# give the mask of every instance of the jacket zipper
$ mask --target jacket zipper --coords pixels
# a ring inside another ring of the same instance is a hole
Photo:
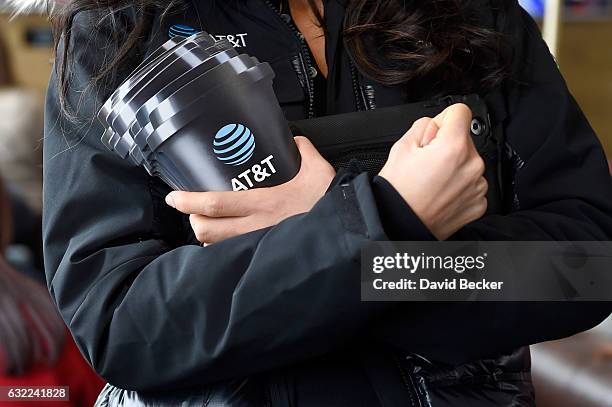
[[[356,107],[358,111],[368,110],[372,110],[376,109],[375,90],[373,86],[368,84],[364,85],[361,82],[358,71],[353,61],[351,59],[349,62],[352,80],[354,95],[356,103]]]
[[[397,354],[396,353],[393,357],[395,363],[405,387],[408,392],[410,396],[410,402],[413,407],[427,407],[423,405],[417,389],[417,385],[414,381],[414,379],[410,373],[405,370],[401,363]]]
[[[295,37],[300,45],[299,59],[302,72],[301,73],[304,78],[304,82],[308,96],[308,107],[307,112],[308,118],[314,118],[314,82],[311,73],[314,68],[311,61],[309,48],[305,38],[293,22],[289,14],[281,14],[278,8],[271,0],[264,0],[265,4],[275,12],[281,21],[287,25],[293,33]],[[282,15],[288,16],[285,19]]]
[[[371,85],[363,85],[362,87],[364,95],[366,102],[366,106],[367,110],[372,110],[376,109],[375,90],[373,86]]]
[[[265,4],[276,13],[280,20],[288,26],[296,38],[300,46],[300,52],[298,53],[299,65],[295,63],[293,65],[297,72],[298,76],[303,77],[303,85],[308,95],[308,107],[307,112],[308,118],[314,118],[314,102],[315,98],[314,89],[314,81],[311,73],[315,69],[312,63],[309,48],[304,36],[294,24],[289,14],[282,14],[276,6],[271,0],[264,0]],[[371,110],[376,108],[374,90],[372,86],[366,84],[365,89],[361,84],[356,67],[351,60],[350,65],[351,76],[356,107],[358,111]],[[288,16],[283,19],[283,15]]]
[[[365,110],[366,106],[366,102],[359,79],[357,70],[355,66],[352,61],[349,62],[350,68],[351,76],[356,107],[357,111],[361,111]]]

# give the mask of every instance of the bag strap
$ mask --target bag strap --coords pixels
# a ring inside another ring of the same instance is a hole
[[[433,100],[363,111],[321,117],[291,122],[290,125],[293,135],[306,135],[323,156],[330,161],[334,161],[351,151],[362,150],[385,150],[402,137],[415,121],[423,117],[435,117],[451,104],[464,103],[472,110],[471,136],[477,150],[485,162],[485,176],[489,184],[487,214],[504,214],[505,210],[501,193],[503,180],[500,175],[501,167],[503,142],[496,138],[504,134],[498,122],[493,125],[488,106],[484,99],[475,94],[460,96],[448,96]]]
[[[338,147],[356,146],[361,144],[368,145],[379,143],[393,143],[401,138],[414,122],[423,117],[433,117],[439,114],[447,107],[455,103],[464,103],[469,106],[473,113],[475,120],[472,124],[472,137],[477,148],[481,154],[487,153],[486,148],[489,141],[492,136],[490,119],[487,106],[483,99],[476,94],[464,96],[449,96],[439,99],[356,112],[321,117],[290,122],[290,126],[294,135],[305,135],[321,150],[331,153]]]

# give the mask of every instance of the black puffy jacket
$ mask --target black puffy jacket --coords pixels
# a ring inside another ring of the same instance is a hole
[[[289,120],[310,116],[314,97],[309,59],[302,39],[289,20],[265,0],[220,2],[197,2],[184,14],[155,25],[148,41],[142,42],[137,56],[123,67],[115,83],[93,94],[88,86],[93,72],[107,60],[102,45],[116,35],[92,13],[79,13],[74,20],[70,44],[75,70],[68,99],[82,120],[70,122],[60,114],[55,76],[51,81],[46,106],[44,244],[49,288],[83,353],[96,370],[112,384],[101,395],[99,405],[360,406],[528,406],[534,404],[529,372],[528,344],[564,337],[596,325],[612,311],[610,304],[454,303],[366,303],[360,301],[359,252],[368,241],[387,239],[384,210],[368,174],[343,173],[311,212],[287,219],[276,226],[233,238],[204,248],[196,245],[185,219],[162,202],[168,189],[160,182],[106,150],[100,142],[102,127],[92,118],[100,104],[142,57],[166,39],[168,25],[181,22],[221,35],[229,35],[246,52],[270,63],[276,72],[275,91]],[[608,240],[612,235],[612,187],[601,146],[564,82],[533,20],[513,1],[483,1],[483,24],[503,31],[514,50],[514,79],[485,96],[495,123],[503,128],[507,141],[507,163],[512,169],[508,198],[509,214],[488,216],[463,228],[454,238],[474,240]],[[354,70],[340,38],[344,7],[338,0],[326,0],[328,81],[327,114],[394,105],[430,97],[425,90],[383,86],[365,78]],[[408,208],[396,217],[410,225],[400,238],[419,241],[431,236]],[[126,9],[123,22],[131,24],[134,10]]]

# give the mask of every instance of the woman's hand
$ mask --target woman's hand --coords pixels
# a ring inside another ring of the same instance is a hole
[[[420,119],[392,148],[387,162],[379,175],[391,183],[422,221],[438,239],[445,240],[465,225],[483,216],[487,207],[486,196],[488,185],[484,177],[484,163],[477,151],[470,137],[471,111],[466,105],[458,104],[450,107],[433,119],[427,118]]]
[[[198,240],[203,243],[210,244],[229,238],[275,225],[292,216],[310,211],[315,204],[325,193],[335,175],[334,169],[318,152],[309,140],[303,137],[294,137],[302,158],[300,172],[290,182],[274,187],[232,192],[172,192],[166,198],[167,204],[190,216],[190,222]]]
[[[20,375],[27,372],[29,368],[40,364],[49,366],[53,366],[62,354],[66,335],[65,325],[57,313],[56,308],[44,286],[13,270],[0,255],[0,374]]]

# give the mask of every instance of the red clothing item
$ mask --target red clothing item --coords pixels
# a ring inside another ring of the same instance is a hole
[[[55,367],[38,366],[22,376],[0,376],[0,386],[69,386],[70,402],[36,402],[28,401],[0,402],[0,407],[30,407],[47,405],[61,407],[92,407],[105,383],[91,368],[83,358],[73,341],[71,336],[67,333],[66,345],[62,356]]]

